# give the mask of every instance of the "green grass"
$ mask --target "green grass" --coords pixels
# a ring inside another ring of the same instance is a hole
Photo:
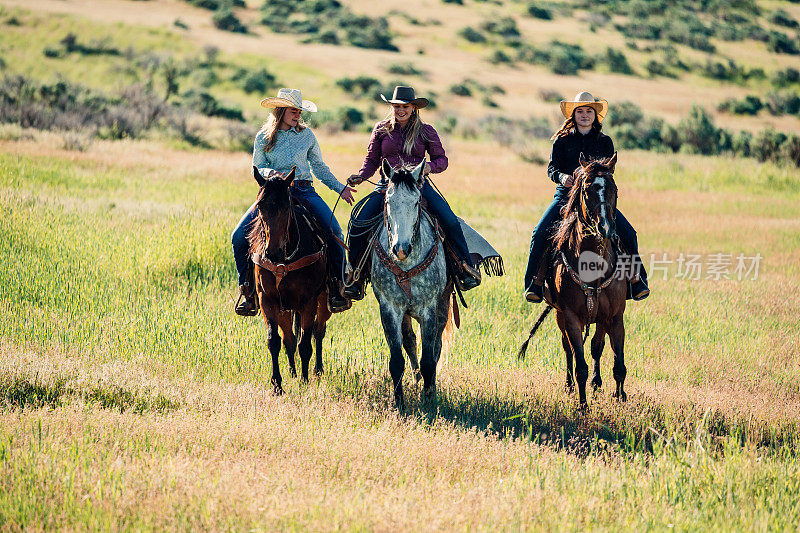
[[[763,529],[793,527],[800,511],[796,454],[800,428],[794,407],[800,402],[796,331],[800,294],[791,280],[796,277],[798,188],[783,168],[709,158],[634,154],[620,171],[621,201],[640,233],[644,251],[762,253],[765,264],[757,281],[652,280],[654,294],[646,303],[632,303],[626,313],[627,405],[616,404],[603,392],[592,395],[586,414],[562,391],[564,360],[558,332],[551,318],[533,340],[524,362],[514,355],[537,311],[520,301],[520,283],[529,233],[547,196],[518,194],[527,176],[510,171],[502,178],[518,185],[505,188],[484,184],[490,204],[441,180],[457,212],[476,225],[503,253],[509,272],[471,292],[454,348],[440,366],[438,398],[423,405],[407,376],[408,414],[392,414],[387,352],[373,296],[331,320],[325,346],[326,375],[305,387],[284,373],[287,396],[272,398],[265,326],[257,319],[240,319],[231,312],[235,280],[228,235],[255,191],[253,185],[213,168],[202,174],[169,164],[172,152],[164,150],[163,164],[136,163],[137,144],[130,143],[130,160],[103,163],[101,146],[84,159],[0,153],[0,337],[4,342],[0,371],[0,523],[35,527],[214,528],[379,528],[383,512],[395,523],[407,523],[391,504],[398,501],[431,520],[444,519],[443,498],[467,498],[468,505],[441,528],[544,527]],[[271,492],[297,502],[264,510],[244,488],[251,485],[263,496]],[[347,141],[325,150],[334,163],[353,152]],[[238,472],[251,463],[269,471],[267,483]],[[279,468],[287,452],[306,467],[301,471]],[[602,368],[609,388],[611,354],[607,349]],[[551,501],[559,501],[566,514],[553,513]],[[492,205],[504,205],[501,224]]]

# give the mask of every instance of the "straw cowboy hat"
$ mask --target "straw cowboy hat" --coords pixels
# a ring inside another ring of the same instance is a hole
[[[301,91],[297,89],[282,88],[279,89],[276,97],[265,98],[261,102],[261,106],[266,108],[289,107],[298,108],[304,111],[317,112],[317,106],[311,101],[302,99]]]
[[[416,98],[414,90],[412,87],[404,86],[396,86],[391,99],[387,99],[382,93],[381,98],[386,102],[392,104],[412,104],[421,109],[427,106],[429,102],[426,98]]]
[[[565,118],[570,118],[572,115],[575,108],[583,106],[591,107],[596,111],[597,119],[601,123],[606,116],[608,109],[608,102],[605,100],[596,101],[592,94],[586,91],[577,93],[573,101],[561,101],[560,104],[561,111]]]

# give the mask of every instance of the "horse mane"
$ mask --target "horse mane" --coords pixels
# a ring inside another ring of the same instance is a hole
[[[579,167],[566,204],[561,210],[562,219],[555,232],[554,239],[557,250],[568,249],[579,250],[582,242],[584,221],[581,220],[580,211],[580,200],[583,183],[593,178],[598,171],[613,171],[608,165],[612,157],[607,157],[594,160],[584,167]]]
[[[392,176],[390,180],[394,185],[404,184],[412,188],[416,188],[417,183],[412,173],[413,167],[405,165],[395,171]]]
[[[247,236],[250,246],[250,254],[259,254],[265,251],[268,242],[266,239],[266,233],[263,220],[261,216],[256,216],[252,222],[248,231]],[[256,209],[258,209],[258,204],[262,202],[269,188],[269,186],[283,180],[283,177],[275,177],[266,180],[265,184],[260,189],[256,199]]]

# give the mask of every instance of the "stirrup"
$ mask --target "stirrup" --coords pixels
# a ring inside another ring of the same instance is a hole
[[[460,271],[456,271],[455,280],[460,290],[467,291],[480,285],[481,281],[481,276],[480,271],[476,269],[464,261],[460,262]]]
[[[240,294],[235,304],[235,313],[241,316],[254,316],[258,314],[259,309],[253,297],[253,291],[250,289],[248,284],[240,286]]]
[[[526,301],[532,303],[540,303],[543,299],[543,285],[537,285],[534,280],[525,291],[524,296]]]

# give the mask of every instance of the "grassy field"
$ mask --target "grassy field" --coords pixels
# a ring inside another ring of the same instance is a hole
[[[438,400],[423,406],[409,380],[409,412],[401,416],[392,410],[387,351],[372,297],[332,320],[325,346],[326,375],[306,386],[288,379],[286,396],[272,397],[263,323],[232,314],[235,275],[228,247],[229,232],[255,192],[244,154],[171,150],[143,142],[102,142],[81,153],[52,149],[43,157],[42,140],[6,142],[0,147],[0,287],[0,402],[0,528],[40,528],[387,529],[579,528],[782,529],[794,527],[800,514],[800,467],[796,458],[800,428],[800,368],[797,364],[800,256],[800,186],[791,170],[746,161],[626,152],[619,166],[620,206],[637,227],[645,254],[726,253],[763,256],[757,281],[699,281],[653,278],[653,297],[631,305],[626,315],[629,403],[611,402],[609,390],[592,395],[586,414],[562,390],[565,366],[555,323],[548,322],[521,363],[514,354],[537,310],[521,302],[519,288],[530,229],[551,193],[541,168],[526,165],[505,149],[455,139],[448,145],[454,163],[438,182],[459,212],[494,243],[505,257],[509,272],[471,292],[454,348],[441,365]],[[357,165],[364,135],[320,137],[335,173],[345,175]],[[602,367],[608,383],[611,357],[608,352]]]
[[[393,410],[387,348],[373,295],[330,320],[324,352],[325,374],[305,385],[284,375],[285,396],[273,397],[264,322],[233,314],[236,279],[229,234],[256,193],[248,153],[208,150],[156,134],[120,141],[95,139],[71,151],[62,132],[33,131],[5,123],[0,134],[0,531],[60,529],[363,530],[792,530],[800,520],[800,336],[800,182],[795,168],[743,158],[621,151],[617,172],[621,209],[637,229],[644,259],[669,259],[668,267],[652,273],[650,299],[629,304],[626,314],[627,404],[611,400],[611,352],[607,347],[602,364],[605,389],[590,395],[587,412],[563,390],[566,366],[557,326],[549,317],[521,362],[515,354],[541,309],[522,302],[521,285],[531,231],[554,192],[542,165],[526,163],[512,149],[487,140],[443,136],[451,166],[435,180],[455,209],[502,252],[508,273],[469,292],[453,347],[439,364],[437,399],[421,404],[418,387],[406,373],[407,413]],[[621,95],[674,124],[694,102],[713,108],[720,100],[767,89],[756,82],[743,87],[689,75],[676,79],[623,76],[599,69],[564,78],[535,65],[489,65],[485,49],[466,44],[455,32],[500,13],[498,4],[468,1],[464,7],[435,0],[347,3],[356,12],[379,17],[393,8],[441,21],[441,25],[415,25],[397,14],[389,20],[402,54],[319,44],[297,45],[297,37],[256,26],[258,0],[236,11],[253,29],[245,36],[212,28],[209,12],[180,1],[37,0],[34,12],[26,0],[0,0],[0,59],[3,72],[51,82],[59,78],[109,92],[144,79],[126,58],[152,53],[180,59],[201,57],[208,45],[221,51],[213,95],[243,109],[247,127],[258,128],[257,95],[248,95],[229,79],[236,68],[262,66],[327,109],[348,102],[335,78],[369,73],[385,80],[388,64],[408,59],[427,74],[409,77],[421,92],[437,91],[439,107],[423,117],[436,124],[450,109],[473,119],[488,114],[479,99],[447,96],[448,86],[470,76],[502,85],[498,114],[554,118],[557,104],[543,102],[539,90]],[[316,133],[333,172],[343,179],[361,166],[368,135],[317,128]],[[525,3],[511,2],[501,12],[514,14],[524,35],[538,45],[559,36],[567,23],[586,27],[585,12],[547,22],[521,16]],[[763,43],[715,42],[721,53],[769,71],[792,64],[790,57],[766,53]],[[763,113],[753,117],[716,115],[725,127],[800,132],[800,118]],[[43,56],[70,31],[84,42],[109,42],[122,51],[121,55]],[[573,36],[588,48],[595,38],[622,49],[623,39],[607,28]],[[713,254],[731,254],[730,279],[708,279]],[[757,274],[738,279],[733,269],[738,255],[761,257]],[[700,255],[701,280],[679,276],[678,258]],[[800,5],[759,1],[766,13],[781,6],[800,19]],[[529,140],[532,151],[547,156],[549,142]],[[649,56],[626,50],[635,69]],[[186,88],[202,81],[194,71],[182,82]],[[349,212],[340,204],[336,214],[343,224]]]

